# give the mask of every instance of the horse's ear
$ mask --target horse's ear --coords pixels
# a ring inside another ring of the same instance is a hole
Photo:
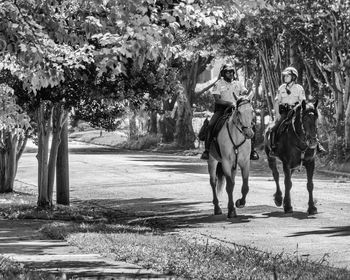
[[[318,104],[318,100],[317,98],[314,104],[314,108],[316,109]]]
[[[304,110],[306,110],[306,101],[304,100],[302,100],[302,104],[301,102],[302,108]]]
[[[251,101],[252,101],[252,97],[253,99],[255,93],[253,91],[248,95],[248,99]]]
[[[238,98],[234,92],[233,93],[234,98],[237,102]]]

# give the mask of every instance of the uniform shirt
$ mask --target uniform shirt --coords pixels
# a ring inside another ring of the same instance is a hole
[[[297,102],[301,102],[301,101],[306,99],[304,90],[302,86],[298,84],[294,83],[289,87],[287,87],[287,84],[283,84],[279,87],[278,92],[275,99],[276,100],[278,105],[283,104],[293,105]],[[287,92],[287,88],[289,89],[291,93],[289,95]]]
[[[227,82],[222,77],[213,87],[211,93],[220,96],[220,101],[228,102],[232,104],[236,103],[235,97],[234,99],[233,92],[238,97],[247,90],[240,82],[235,80],[231,82]]]

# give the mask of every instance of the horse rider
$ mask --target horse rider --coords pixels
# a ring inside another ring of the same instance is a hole
[[[230,64],[225,64],[220,71],[218,78],[212,84],[208,86],[205,90],[207,90],[212,87],[211,93],[213,94],[215,102],[214,113],[212,117],[209,122],[205,142],[205,149],[200,158],[204,160],[209,160],[209,151],[211,143],[213,139],[212,130],[215,125],[217,121],[224,113],[226,109],[235,105],[236,101],[233,94],[234,93],[237,97],[248,93],[248,91],[243,84],[241,84],[236,78],[234,66]],[[253,146],[256,141],[252,141],[252,149],[250,159],[255,160],[259,159],[259,157]]]
[[[278,129],[280,125],[287,116],[289,111],[295,106],[300,103],[304,100],[306,100],[304,88],[299,84],[297,82],[298,75],[298,71],[293,67],[286,67],[282,72],[282,78],[283,84],[279,87],[276,95],[275,100],[274,108],[276,116],[276,120],[271,130],[270,138],[271,146],[270,156],[276,156],[276,145],[277,147],[276,138],[276,134]],[[317,146],[317,151],[321,153],[327,152],[326,151],[319,142]]]

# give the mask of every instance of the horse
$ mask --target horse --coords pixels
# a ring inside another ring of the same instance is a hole
[[[208,169],[213,196],[214,211],[214,215],[221,215],[222,211],[219,204],[218,195],[221,191],[226,180],[226,191],[228,195],[228,210],[227,217],[232,218],[237,216],[233,201],[233,192],[237,167],[240,167],[243,180],[243,184],[241,189],[242,197],[236,201],[236,207],[241,208],[245,206],[246,200],[246,196],[249,190],[248,182],[250,165],[251,141],[250,139],[254,136],[254,132],[252,126],[254,115],[254,111],[251,103],[252,95],[238,97],[234,95],[236,102],[232,115],[228,117],[219,131],[216,138],[211,144],[209,152]]]
[[[317,131],[318,109],[317,111],[318,99],[313,103],[304,100],[290,111],[286,119],[281,124],[276,134],[277,143],[276,148],[276,155],[282,163],[284,175],[285,195],[283,201],[284,213],[293,213],[293,208],[291,204],[291,197],[290,193],[292,186],[291,176],[296,169],[300,169],[303,164],[306,169],[307,177],[307,188],[309,196],[308,207],[307,211],[310,216],[318,213],[313,200],[313,177],[315,166],[315,157],[318,143],[317,136]],[[276,191],[274,195],[274,202],[279,208],[282,204],[282,192],[279,183],[279,173],[277,167],[276,157],[270,155],[270,139],[271,127],[268,127],[265,132],[264,141],[264,146],[267,157],[269,168],[271,169],[274,180],[276,184]]]

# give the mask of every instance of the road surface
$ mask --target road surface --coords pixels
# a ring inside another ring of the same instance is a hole
[[[314,182],[315,186],[314,196],[319,213],[313,217],[306,214],[308,198],[306,187],[306,174],[302,171],[293,177],[292,202],[294,209],[293,215],[285,215],[282,209],[275,206],[273,200],[275,185],[264,158],[252,163],[249,183],[250,187],[246,207],[237,211],[238,217],[230,220],[226,218],[227,195],[224,191],[221,197],[224,215],[213,216],[212,197],[208,179],[206,163],[200,160],[199,156],[184,156],[144,152],[124,152],[91,145],[70,143],[70,195],[73,203],[89,203],[120,210],[135,212],[137,217],[130,217],[130,223],[142,220],[148,223],[155,223],[168,231],[180,231],[222,241],[228,244],[234,243],[248,246],[273,253],[283,253],[289,256],[309,259],[315,261],[326,259],[331,265],[350,268],[350,188],[349,179],[320,173],[316,173]],[[23,154],[19,164],[17,180],[30,184],[36,190],[37,180],[37,165],[35,153],[28,152]],[[236,179],[236,186],[234,192],[234,201],[240,196],[241,179],[240,174]],[[280,181],[283,185],[283,175]]]

